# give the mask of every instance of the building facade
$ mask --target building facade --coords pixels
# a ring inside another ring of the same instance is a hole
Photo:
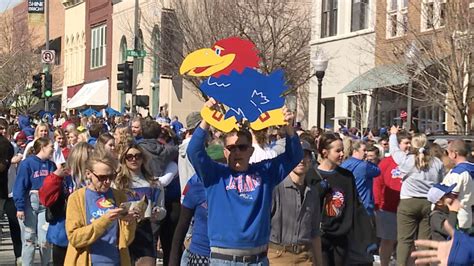
[[[162,110],[169,115],[177,115],[182,121],[191,112],[198,110],[202,107],[202,99],[193,92],[192,86],[182,79],[179,75],[162,72],[163,64],[163,51],[169,49],[162,39],[163,33],[163,16],[169,16],[173,15],[173,10],[166,1],[161,2],[149,0],[141,0],[139,4],[139,30],[137,34],[137,49],[145,51],[146,56],[138,59],[137,95],[149,95],[149,108],[137,108],[144,115],[148,114],[155,116]],[[112,17],[114,21],[113,28],[112,57],[111,106],[118,110],[128,109],[133,102],[130,94],[125,95],[123,91],[117,90],[117,65],[126,61],[133,61],[133,57],[127,55],[127,50],[135,50],[134,20],[135,14],[135,0],[122,0],[114,1]]]
[[[67,102],[81,89],[84,82],[85,65],[86,43],[86,34],[85,30],[86,20],[86,5],[84,0],[70,0],[62,2],[65,10],[64,33],[65,38],[64,53],[64,83],[62,97],[63,106],[66,106]]]
[[[464,80],[465,92],[461,92],[462,101],[466,101],[466,117],[460,119],[467,120],[466,132],[472,125],[472,113],[469,109],[473,101],[473,90],[472,71],[467,70],[472,66],[472,48],[465,48],[457,44],[456,36],[463,27],[456,23],[473,25],[469,20],[469,11],[472,19],[473,8],[472,1],[462,0],[454,2],[443,0],[385,0],[377,2],[376,35],[376,67],[389,66],[402,76],[406,75],[405,80],[396,86],[381,86],[374,91],[378,100],[374,113],[379,126],[385,126],[395,122],[400,123],[400,114],[408,109],[408,101],[409,87],[412,91],[412,113],[413,121],[411,127],[417,128],[420,132],[437,133],[444,131],[461,133],[455,125],[455,115],[448,109],[457,108],[453,97],[457,89],[449,86],[450,81],[446,82],[447,79],[454,81],[458,74],[450,71],[442,77],[437,69],[450,69],[457,63],[461,69],[465,69],[460,79]],[[470,47],[474,44],[472,35],[465,36],[461,31],[462,39],[459,43],[470,43]]]
[[[367,127],[369,123],[367,110],[371,100],[370,91],[341,92],[347,85],[357,77],[375,66],[375,1],[369,0],[350,0],[346,1],[328,0],[313,0],[313,8],[311,52],[313,59],[320,52],[328,59],[328,65],[322,84],[322,102],[318,103],[318,82],[316,77],[311,78],[308,105],[308,126],[314,126],[317,122],[317,115],[321,116],[321,127],[336,131],[341,125],[356,126],[360,128]],[[317,107],[322,104],[321,114],[317,114]]]
[[[423,132],[455,131],[455,120],[460,121],[448,108],[456,108],[454,97],[463,98],[466,102],[466,119],[468,129],[473,116],[468,107],[473,102],[471,61],[472,55],[464,46],[472,47],[472,36],[468,35],[462,25],[452,25],[461,21],[460,16],[468,20],[473,4],[466,0],[451,2],[444,0],[382,0],[378,1],[364,0],[338,1],[328,0],[315,0],[313,5],[314,10],[312,51],[313,55],[323,51],[330,62],[323,81],[322,102],[318,103],[316,77],[312,80],[309,101],[310,110],[309,115],[310,124],[316,122],[318,115],[322,117],[323,126],[329,129],[336,129],[341,126],[356,127],[360,129],[375,127],[384,127],[396,124],[418,129]],[[451,82],[451,87],[444,85],[444,80],[452,78],[455,84],[456,77],[465,87],[467,93],[460,93]],[[452,66],[462,60],[458,67],[466,70],[457,78]],[[413,119],[411,125],[406,125],[405,113],[410,113]],[[322,104],[322,113],[317,114],[317,105]],[[453,38],[455,47],[450,46]],[[451,70],[442,72],[442,68]],[[443,73],[445,79],[439,79]]]

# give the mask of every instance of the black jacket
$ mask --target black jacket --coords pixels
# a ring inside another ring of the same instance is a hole
[[[11,163],[11,159],[13,158],[14,154],[14,150],[13,146],[8,139],[3,136],[0,136],[0,198],[3,199],[7,199],[8,197],[8,171],[10,167]]]

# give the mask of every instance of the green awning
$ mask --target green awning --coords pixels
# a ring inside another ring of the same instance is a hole
[[[370,90],[378,88],[394,86],[405,84],[409,83],[409,78],[408,74],[403,72],[404,66],[402,65],[382,65],[373,68],[359,76],[346,85],[338,94],[346,93],[355,92],[366,90]]]

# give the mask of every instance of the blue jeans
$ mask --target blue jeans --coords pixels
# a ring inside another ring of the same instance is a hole
[[[261,262],[253,263],[245,263],[230,261],[212,258],[210,258],[210,265],[218,265],[237,266],[268,266],[269,264],[268,258],[266,256],[265,258],[260,261]]]
[[[48,265],[51,258],[52,249],[49,243],[47,243],[46,236],[49,224],[46,221],[46,208],[39,203],[39,198],[38,193],[32,192],[26,200],[24,213],[25,215],[24,221],[20,220],[20,224],[22,239],[22,265],[33,265],[35,253],[36,244],[38,244],[41,258],[41,265]]]
[[[185,266],[187,266],[189,262],[189,252],[186,248],[183,252],[181,259],[180,265]]]

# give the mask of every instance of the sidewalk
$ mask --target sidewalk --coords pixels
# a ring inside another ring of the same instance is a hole
[[[7,220],[2,217],[0,220],[0,225],[2,228],[2,234],[0,234],[0,265],[15,265],[15,258],[12,244],[9,231],[8,224]]]
[[[6,265],[11,266],[15,266],[15,259],[12,242],[11,241],[9,229],[8,224],[6,217],[0,217],[0,226],[2,229],[3,234],[0,234],[0,266]],[[35,257],[35,266],[40,264],[40,256],[37,250]],[[162,265],[162,261],[157,259],[157,266]]]
[[[15,259],[12,242],[10,236],[8,222],[5,216],[4,216],[0,218],[0,226],[2,229],[2,234],[0,234],[0,265],[5,265],[14,266],[15,264]],[[40,265],[40,256],[38,251],[37,250],[35,257],[35,264],[33,265]]]

